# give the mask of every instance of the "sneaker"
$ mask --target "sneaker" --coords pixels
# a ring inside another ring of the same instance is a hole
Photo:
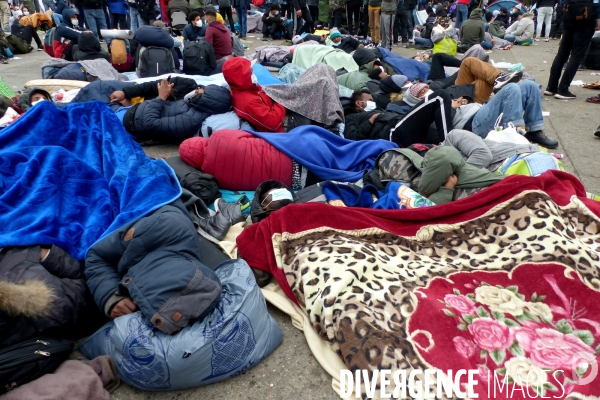
[[[404,48],[408,48],[408,43],[402,43],[402,47]]]
[[[39,47],[38,46],[37,51],[45,51],[44,48]]]
[[[595,136],[600,138],[600,125],[594,133]]]
[[[214,207],[216,212],[222,214],[230,221],[232,225],[234,225],[245,220],[245,218],[242,213],[241,209],[240,204],[234,203],[231,204],[226,202],[222,199],[217,199],[214,203]]]
[[[409,39],[409,44],[415,45],[413,44],[415,44],[415,40],[413,39]]]
[[[534,39],[535,42],[539,42],[540,40],[541,39],[536,39],[538,38]]]
[[[264,38],[263,36],[262,41],[268,41],[269,39],[265,37]]]
[[[551,39],[547,38],[546,37],[545,42],[549,42],[549,40]]]
[[[548,138],[542,130],[531,132],[525,134],[525,138],[531,142],[542,146],[549,149],[556,149],[558,146],[558,141]]]
[[[268,40],[268,41],[272,41],[273,39],[269,37]]]
[[[578,68],[579,71],[583,71],[587,70],[587,67],[585,65],[581,64]]]
[[[553,96],[555,95],[557,91],[556,90],[552,90],[548,88],[544,91],[544,95],[549,96]]]
[[[0,64],[9,64],[8,59],[6,57],[2,56],[1,58],[0,56]]]
[[[511,73],[503,73],[499,74],[494,83],[493,93],[496,93],[509,83],[516,83],[521,79],[523,74],[522,71],[516,71]]]
[[[569,91],[567,91],[563,93],[558,93],[558,92],[553,96],[557,99],[566,100],[575,99],[576,97],[577,96]]]

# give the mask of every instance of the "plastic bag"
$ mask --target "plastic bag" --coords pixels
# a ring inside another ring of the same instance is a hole
[[[434,44],[433,49],[433,54],[439,53],[443,53],[448,54],[455,57],[457,50],[457,42],[451,38],[446,37],[438,42],[439,43]]]
[[[517,64],[512,64],[508,69],[509,73],[510,72],[522,71],[524,67],[522,63],[515,63]]]
[[[497,142],[505,142],[517,144],[530,144],[528,140],[522,135],[518,132],[512,123],[509,123],[507,127],[503,129],[500,125],[500,121],[502,120],[503,115],[502,112],[496,121],[494,130],[489,132],[485,139],[490,140]]]
[[[153,328],[152,324],[139,312],[120,317],[103,326],[80,346],[80,350],[89,360],[103,354],[112,356],[117,367],[119,377],[129,385],[145,390],[177,390],[209,384],[241,374],[260,362],[282,343],[282,333],[277,324],[268,313],[265,301],[248,264],[242,260],[229,260],[214,269],[222,284],[221,298],[217,306],[205,318],[174,335],[168,335]]]

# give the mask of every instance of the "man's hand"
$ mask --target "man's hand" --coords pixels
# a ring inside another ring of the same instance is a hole
[[[170,83],[165,79],[164,79],[157,85],[158,87],[158,94],[159,96],[163,101],[168,99],[168,98],[172,96],[174,84]]]
[[[112,309],[110,315],[112,319],[135,312],[138,308],[136,303],[130,298],[124,298],[115,305]]]
[[[110,96],[110,101],[113,102],[119,102],[119,103],[126,99],[124,91],[114,91]]]
[[[296,13],[298,18],[302,17],[302,10],[296,10]]]
[[[452,174],[443,186],[444,187],[452,189],[454,189],[457,183],[458,179],[456,175],[454,174]]]
[[[378,117],[381,114],[374,114],[371,118],[370,116],[369,122],[373,125],[375,121]]]

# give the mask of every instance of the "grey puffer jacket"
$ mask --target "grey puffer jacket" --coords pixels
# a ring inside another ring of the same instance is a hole
[[[199,130],[203,121],[208,117],[212,115],[225,113],[231,109],[231,95],[228,89],[215,85],[209,85],[204,88],[204,93],[196,105],[187,100],[164,101],[160,98],[142,102],[135,111],[134,122],[136,131],[135,137],[145,139],[182,140],[194,136]]]

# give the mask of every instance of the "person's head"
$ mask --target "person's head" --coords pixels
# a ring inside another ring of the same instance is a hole
[[[379,81],[389,76],[389,74],[385,71],[383,67],[375,64],[373,69],[368,75],[369,78],[373,80],[379,80]]]
[[[500,13],[503,15],[507,15],[508,13],[508,9],[505,7],[501,7],[500,9]]]
[[[70,18],[70,21],[73,26],[76,27],[79,25],[79,17],[78,13],[73,13]]]
[[[423,54],[418,54],[412,58],[415,60],[420,61],[425,61],[429,59],[430,58],[429,54],[425,53]]]
[[[520,18],[522,16],[522,12],[518,9],[511,13],[512,15],[512,21],[513,21]]]
[[[410,93],[413,97],[417,99],[421,99],[425,97],[429,90],[429,85],[428,85],[424,83],[421,82],[414,84],[409,89]]]
[[[494,17],[493,12],[488,11],[487,13],[486,11],[485,18],[487,23],[492,23],[494,19]]]
[[[365,89],[354,91],[350,99],[352,107],[355,111],[372,111],[376,106],[370,91]]]
[[[467,97],[459,97],[457,98],[452,100],[452,107],[454,108],[458,108],[460,107],[468,104],[471,103],[471,99],[470,99]]]
[[[199,102],[203,95],[205,90],[204,86],[200,85],[194,90],[188,93],[184,96],[184,100],[188,100],[192,106],[196,106]]]
[[[29,13],[29,11],[27,7],[23,6],[22,10],[20,11],[22,11],[24,15],[28,15]]]
[[[299,35],[295,35],[292,40],[293,45],[297,45],[304,42],[304,39]]]
[[[335,31],[330,34],[330,39],[334,44],[338,44],[341,42],[342,38],[342,36],[340,32],[339,31]]]
[[[278,15],[280,11],[280,7],[279,4],[275,3],[272,3],[270,7],[270,11],[271,15]]]
[[[216,21],[217,20],[216,15],[216,10],[213,8],[215,7],[210,7],[206,9],[205,14],[206,22],[209,24]]]
[[[192,26],[197,26],[201,27],[202,25],[202,21],[200,13],[194,11],[190,13],[187,18],[189,24],[194,25]]]
[[[29,102],[32,106],[37,103],[41,101],[52,101],[52,99],[49,93],[45,90],[40,88],[36,88],[30,92],[29,98]]]
[[[443,8],[446,10],[448,9],[449,5],[450,4],[446,1],[442,3]]]

